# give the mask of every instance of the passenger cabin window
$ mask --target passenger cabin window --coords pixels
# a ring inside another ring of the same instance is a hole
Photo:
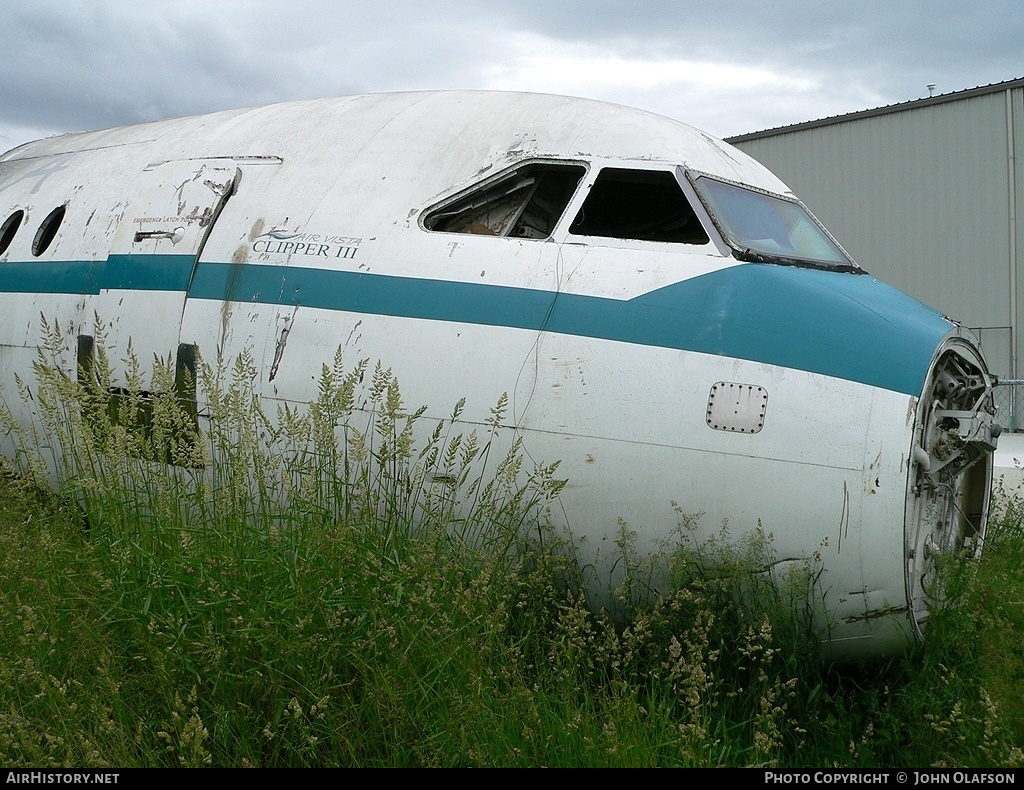
[[[33,256],[39,257],[47,250],[53,241],[64,218],[67,206],[65,204],[54,209],[48,214],[39,227],[32,243],[31,250]]]
[[[20,209],[13,212],[4,222],[0,229],[0,255],[4,254],[12,243],[15,236],[23,221],[25,212]]]
[[[488,183],[479,186],[432,211],[423,221],[427,230],[537,239],[549,237],[586,171],[583,166],[536,163],[525,166]]]
[[[702,245],[709,243],[709,238],[681,189],[673,173],[665,171],[650,171],[614,168],[605,168],[600,172],[583,205],[569,229],[570,233],[578,235]]]

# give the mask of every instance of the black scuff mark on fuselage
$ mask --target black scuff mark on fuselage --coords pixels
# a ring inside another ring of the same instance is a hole
[[[837,550],[837,554],[841,552],[842,543],[844,538],[848,536],[850,517],[850,499],[848,486],[845,480],[843,486],[843,503],[839,526],[839,533]]]

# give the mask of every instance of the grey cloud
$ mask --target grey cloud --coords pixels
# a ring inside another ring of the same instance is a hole
[[[297,71],[284,59],[267,68],[267,61],[276,59],[273,52],[258,60],[204,18],[173,12],[165,5],[163,12],[132,16],[112,14],[109,8],[87,8],[73,3],[59,10],[42,3],[16,13],[8,24],[13,43],[4,55],[5,90],[0,105],[7,122],[38,125],[46,124],[65,130],[100,127],[234,106],[243,96],[255,103],[277,99],[286,86],[289,73]]]
[[[950,91],[1022,75],[1020,40],[1024,23],[1018,0],[1001,0],[894,3],[889,0],[866,0],[856,3],[835,3],[816,0],[724,0],[712,6],[705,2],[662,0],[638,4],[624,0],[601,0],[572,6],[531,0],[508,6],[514,26],[525,26],[568,41],[582,38],[606,42],[610,47],[627,45],[665,57],[698,58],[831,75],[837,83],[867,83],[894,102],[918,97],[928,82],[940,83],[940,89]]]
[[[744,66],[802,78],[814,84],[809,89],[728,90],[714,83],[685,95],[603,87],[598,97],[643,106],[693,121],[692,105],[702,105],[713,132],[729,134],[865,108],[865,102],[889,103],[920,97],[930,81],[945,92],[1020,76],[1020,43],[1024,27],[1016,0],[830,3],[819,0],[722,0],[714,5],[688,0],[557,2],[550,0],[457,0],[441,5],[403,0],[327,3],[308,0],[205,3],[198,0],[39,0],[7,11],[0,60],[5,82],[0,97],[0,139],[10,139],[14,128],[71,131],[313,96],[389,90],[486,87],[490,73],[510,68],[517,56],[514,33],[542,35],[554,50],[584,44],[592,51],[632,58],[675,59]]]

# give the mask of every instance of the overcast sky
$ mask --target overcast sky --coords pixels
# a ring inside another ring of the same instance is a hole
[[[0,35],[0,151],[42,136],[301,98],[386,91],[465,88],[536,91],[590,97],[642,107],[682,120],[722,137],[928,96],[928,83],[944,93],[1024,76],[1024,2],[1020,0],[938,0],[910,2],[803,0],[596,0],[452,0],[443,3],[426,0],[202,0],[4,0]]]

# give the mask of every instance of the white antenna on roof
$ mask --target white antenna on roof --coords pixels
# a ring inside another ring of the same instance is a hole
[[[936,88],[936,84],[934,83],[930,83],[926,86],[929,93],[929,97],[933,96]]]

